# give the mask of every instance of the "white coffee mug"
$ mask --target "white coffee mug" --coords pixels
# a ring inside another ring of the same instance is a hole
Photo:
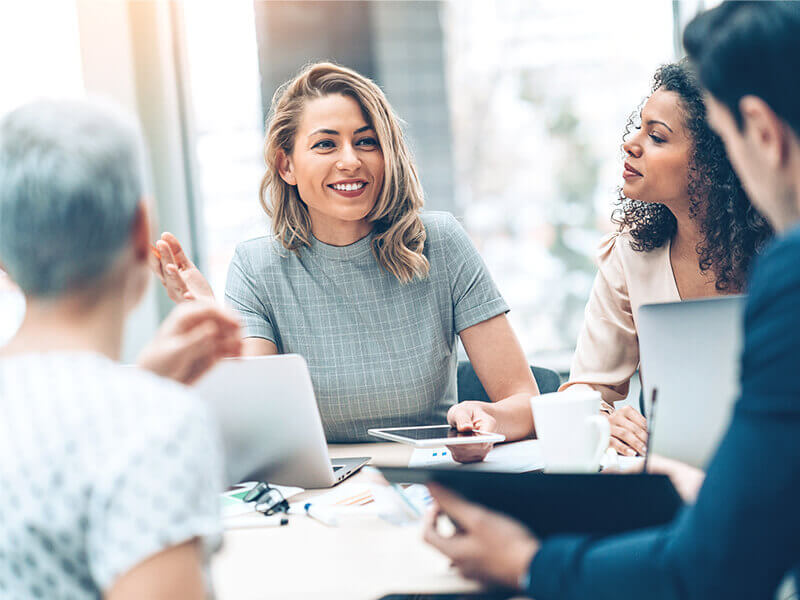
[[[601,396],[599,392],[591,391],[565,391],[531,397],[531,405],[537,438],[540,442],[541,449],[545,464],[545,470],[549,472],[596,472],[610,441],[610,426],[607,418],[599,414]]]

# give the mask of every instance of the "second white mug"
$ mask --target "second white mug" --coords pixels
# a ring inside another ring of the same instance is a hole
[[[599,414],[601,396],[599,392],[591,391],[566,391],[531,397],[531,405],[537,438],[540,442],[546,472],[596,472],[610,441],[610,426],[607,418]]]

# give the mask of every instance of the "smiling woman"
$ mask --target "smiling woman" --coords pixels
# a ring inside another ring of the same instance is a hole
[[[478,429],[497,432],[512,441],[533,433],[533,424],[528,399],[538,390],[518,342],[504,315],[509,310],[466,233],[450,214],[421,212],[423,193],[399,121],[378,85],[351,70],[325,62],[309,66],[279,89],[272,101],[265,146],[266,171],[260,187],[261,204],[272,220],[272,234],[240,243],[230,266],[225,296],[243,320],[245,354],[297,353],[306,357],[328,441],[367,441],[367,428],[438,424],[446,419],[461,430]],[[182,251],[175,237],[165,233],[157,244],[159,258],[152,265],[175,302],[213,296],[208,283]],[[492,403],[466,402],[456,405],[456,335],[458,334]],[[482,458],[489,447],[460,446],[453,456],[464,461]]]

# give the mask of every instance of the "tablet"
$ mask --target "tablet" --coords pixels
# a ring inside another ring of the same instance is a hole
[[[448,425],[436,425],[432,426],[385,428],[368,429],[368,433],[373,436],[407,444],[422,448],[495,442],[502,442],[506,439],[502,434],[483,432],[460,432]]]
[[[673,520],[683,505],[681,498],[666,475],[644,474],[585,474],[507,473],[462,470],[451,468],[403,468],[378,466],[385,478],[392,483],[427,483],[434,481],[460,494],[466,498],[519,520],[541,538],[556,534],[576,534],[607,535],[664,524]],[[603,507],[624,507],[606,511]]]

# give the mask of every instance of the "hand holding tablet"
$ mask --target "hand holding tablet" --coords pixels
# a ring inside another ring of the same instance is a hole
[[[472,431],[460,432],[449,425],[434,425],[432,426],[385,428],[368,429],[368,433],[373,436],[393,441],[408,444],[420,448],[427,448],[443,446],[454,446],[476,444],[497,443],[505,441],[505,435],[490,432]]]

